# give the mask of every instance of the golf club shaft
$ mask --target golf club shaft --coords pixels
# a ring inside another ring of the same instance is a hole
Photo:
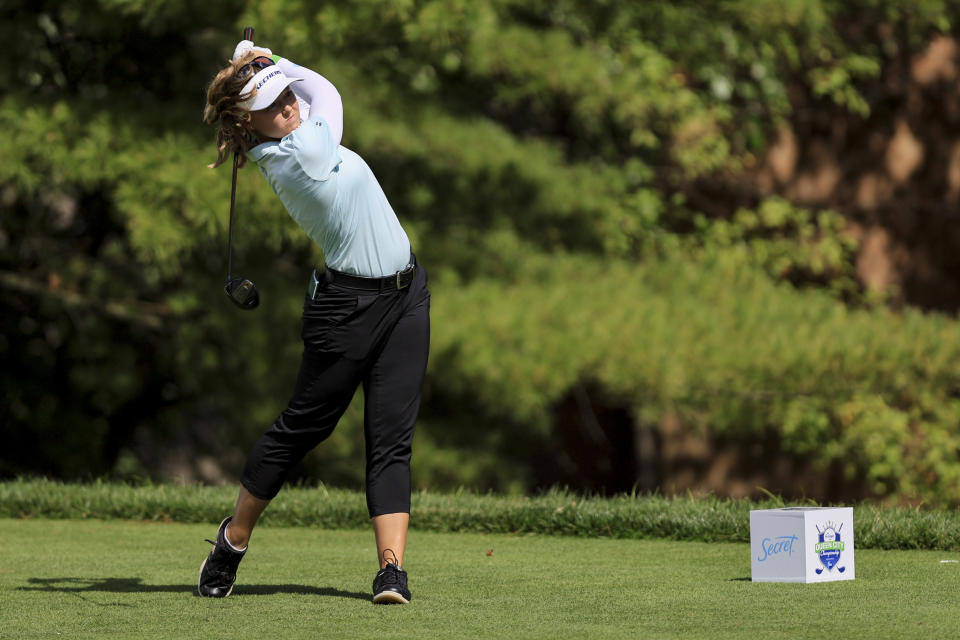
[[[235,203],[237,178],[239,159],[239,150],[234,153],[232,177],[228,239],[228,252],[227,275],[227,280],[231,280],[232,268],[232,252],[233,230],[235,215]],[[254,34],[254,27],[248,26],[243,29],[243,39],[252,41]]]
[[[235,216],[235,203],[239,157],[239,152],[235,152],[233,161],[232,182],[230,202],[229,227],[228,236],[228,252],[227,275],[227,280],[231,279],[232,269],[232,254],[233,232]]]

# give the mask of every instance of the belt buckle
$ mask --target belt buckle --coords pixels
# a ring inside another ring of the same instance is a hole
[[[415,269],[415,265],[409,264],[405,269],[396,273],[396,287],[398,291],[408,287],[412,281],[412,277],[404,283],[401,282],[402,276],[411,273]]]

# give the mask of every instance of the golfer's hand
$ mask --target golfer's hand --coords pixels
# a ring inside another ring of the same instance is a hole
[[[249,40],[242,40],[237,44],[233,55],[232,60],[236,61],[248,52],[250,51],[254,51],[261,55],[269,57],[273,55],[270,49],[263,47],[255,46],[253,42]]]

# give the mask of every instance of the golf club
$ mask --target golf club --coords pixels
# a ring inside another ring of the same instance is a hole
[[[224,289],[229,298],[240,308],[244,310],[253,310],[259,305],[259,294],[257,288],[251,280],[241,277],[232,278],[232,254],[233,232],[235,217],[235,204],[239,155],[239,151],[234,153],[230,206],[228,241],[228,255],[226,280]],[[243,35],[244,39],[252,41],[254,32],[253,27],[245,27]]]

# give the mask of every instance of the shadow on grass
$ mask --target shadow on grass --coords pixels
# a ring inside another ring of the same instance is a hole
[[[62,578],[28,578],[29,586],[17,587],[21,591],[38,591],[72,593],[97,592],[120,593],[191,593],[199,597],[196,584],[163,585],[144,584],[141,578],[87,578],[66,577]],[[236,586],[230,597],[284,594],[315,595],[370,600],[371,594],[341,590],[331,587],[318,587],[290,584],[280,585],[248,584]]]

